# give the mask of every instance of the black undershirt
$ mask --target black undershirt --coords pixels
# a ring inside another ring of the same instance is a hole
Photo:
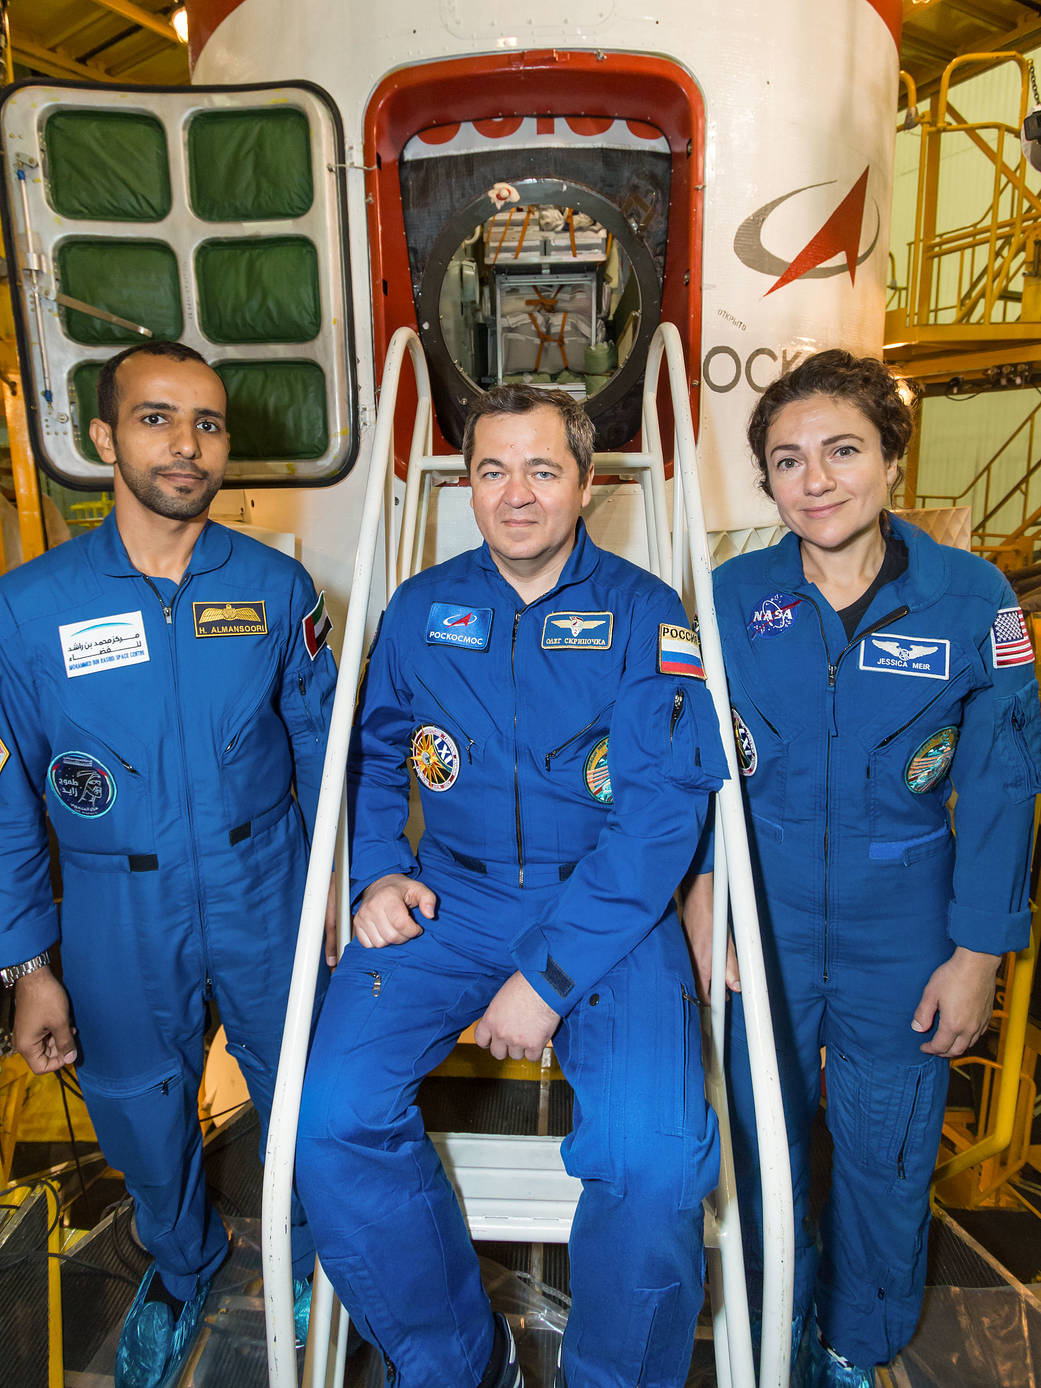
[[[882,587],[898,578],[908,568],[908,552],[906,543],[890,530],[885,537],[886,548],[883,562],[875,578],[860,598],[837,613],[843,623],[848,641],[853,641],[858,626],[875,596]]]

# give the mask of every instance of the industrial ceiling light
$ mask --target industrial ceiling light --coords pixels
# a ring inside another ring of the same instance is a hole
[[[180,42],[187,45],[188,39],[188,18],[187,9],[183,4],[174,9],[170,16],[170,20]]]

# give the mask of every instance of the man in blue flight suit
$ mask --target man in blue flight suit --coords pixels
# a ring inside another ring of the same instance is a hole
[[[539,1058],[550,1037],[575,1094],[575,1127],[563,1147],[566,1168],[584,1182],[570,1240],[572,1305],[558,1382],[572,1388],[681,1388],[687,1376],[703,1278],[701,1200],[717,1183],[716,1121],[705,1103],[692,975],[672,897],[726,768],[695,638],[676,594],[662,582],[592,544],[578,515],[591,496],[592,425],[567,394],[507,385],[482,397],[467,422],[463,447],[483,546],[411,579],[392,598],[369,656],[348,771],[354,935],[333,976],[304,1085],[297,1176],[324,1267],[363,1335],[381,1349],[400,1388],[514,1388],[522,1382],[508,1325],[491,1313],[462,1214],[423,1126],[414,1098],[421,1079],[444,1058],[468,1023],[496,1057]],[[409,763],[420,785],[426,831],[416,856],[405,839]]]
[[[297,562],[207,520],[208,508],[222,481],[230,449],[222,381],[191,348],[159,341],[132,348],[106,364],[99,380],[99,416],[89,429],[101,460],[114,465],[114,513],[101,525],[0,579],[0,958],[3,982],[16,988],[15,1043],[38,1074],[73,1062],[102,1148],[133,1194],[138,1235],[154,1258],[125,1322],[117,1355],[116,1385],[148,1388],[171,1376],[189,1348],[210,1279],[227,1254],[227,1232],[206,1198],[197,1104],[208,1000],[216,999],[229,1041],[266,1129],[335,677],[322,600]],[[294,1269],[303,1303],[314,1248],[301,1211],[295,1212]],[[49,880],[47,817],[59,843],[63,884],[60,928]],[[48,951],[61,936],[63,983],[51,972]]]

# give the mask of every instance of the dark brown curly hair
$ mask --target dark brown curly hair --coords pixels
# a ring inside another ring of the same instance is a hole
[[[760,397],[750,419],[747,432],[748,441],[760,474],[759,483],[768,496],[772,496],[766,457],[766,438],[769,428],[779,411],[790,403],[819,395],[845,400],[856,407],[878,429],[883,456],[888,464],[903,456],[913,433],[917,403],[917,386],[914,404],[908,405],[899,392],[896,379],[880,360],[869,357],[857,357],[842,349],[830,349],[813,355],[773,382]]]

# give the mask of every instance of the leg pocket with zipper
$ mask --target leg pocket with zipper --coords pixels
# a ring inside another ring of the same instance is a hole
[[[189,1100],[181,1067],[177,1061],[168,1060],[136,1076],[113,1078],[94,1075],[81,1068],[76,1072],[88,1110],[107,1162],[126,1175],[128,1185],[156,1186],[179,1178],[187,1148],[200,1139],[194,1089]]]

